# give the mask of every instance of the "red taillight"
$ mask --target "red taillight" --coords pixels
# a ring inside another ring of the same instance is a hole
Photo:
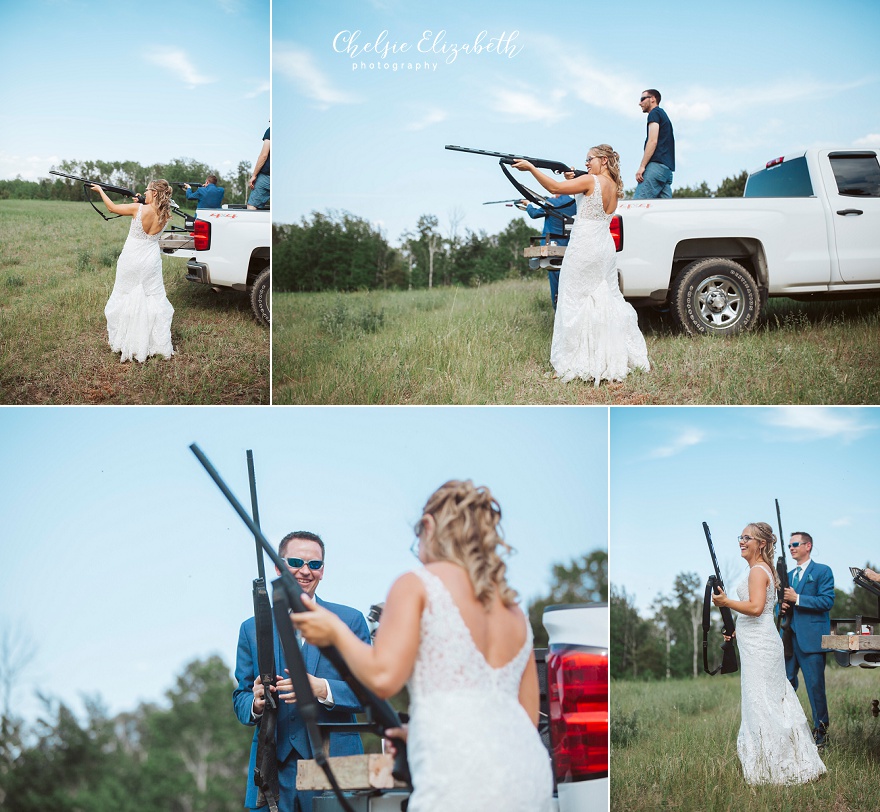
[[[558,784],[593,778],[602,778],[608,776],[608,651],[573,647],[555,649],[552,645],[547,657],[548,694],[553,763]]]
[[[194,248],[198,251],[204,251],[209,250],[211,241],[211,225],[207,220],[195,219],[193,230]]]
[[[621,215],[614,214],[610,223],[610,230],[615,246],[616,252],[621,252],[623,245],[623,223]]]
[[[770,168],[777,165],[781,164],[784,160],[784,156],[767,162],[764,168]]]

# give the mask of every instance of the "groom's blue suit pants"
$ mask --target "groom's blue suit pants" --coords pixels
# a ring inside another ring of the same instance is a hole
[[[828,725],[829,719],[825,688],[825,675],[826,653],[807,653],[799,646],[797,636],[792,633],[792,656],[786,659],[786,674],[794,689],[798,689],[798,670],[802,672],[803,678],[811,708],[814,729]]]

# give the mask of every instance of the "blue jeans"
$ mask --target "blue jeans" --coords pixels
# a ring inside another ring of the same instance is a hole
[[[633,199],[672,198],[671,187],[673,172],[663,164],[653,161],[648,163],[647,167],[643,174],[643,181],[637,184]]]
[[[254,188],[251,192],[248,201],[248,205],[258,208],[263,207],[270,200],[270,176],[260,172],[257,176]]]
[[[557,306],[558,291],[560,270],[558,269],[554,269],[552,270],[548,270],[548,277],[550,288],[551,299],[554,311],[556,310]]]

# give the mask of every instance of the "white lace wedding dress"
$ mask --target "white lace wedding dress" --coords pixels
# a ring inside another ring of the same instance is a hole
[[[410,706],[408,753],[414,788],[407,812],[436,812],[442,809],[457,812],[543,812],[551,807],[552,779],[549,756],[534,725],[518,699],[521,678],[532,651],[532,633],[527,621],[527,639],[518,654],[502,668],[491,668],[477,647],[458,609],[442,581],[425,569],[416,571],[424,583],[428,598],[422,615],[419,650],[409,686]]]
[[[142,204],[130,226],[130,231],[118,260],[114,287],[105,308],[109,342],[113,351],[121,353],[121,362],[133,359],[142,362],[149,356],[157,354],[169,357],[173,354],[171,338],[171,324],[174,310],[166,296],[162,274],[162,261],[158,242],[162,232],[150,236],[144,231],[141,220]]]
[[[762,784],[788,785],[808,782],[827,771],[819,755],[804,713],[794,690],[786,677],[782,642],[774,623],[774,608],[776,596],[772,574],[766,565],[758,564],[768,575],[767,598],[762,614],[757,617],[739,615],[736,626],[736,636],[740,654],[742,705],[742,719],[737,741],[737,748],[746,782],[751,785]],[[749,599],[748,577],[737,586],[737,596],[744,601]]]
[[[576,194],[578,212],[560,272],[559,291],[551,350],[551,363],[559,379],[564,382],[577,378],[594,381],[597,387],[602,380],[621,381],[634,369],[650,369],[645,340],[639,330],[636,312],[624,299],[618,285],[615,248],[609,229],[611,215],[604,213],[600,177],[595,175],[596,182],[592,195]],[[612,182],[603,177],[601,182]]]

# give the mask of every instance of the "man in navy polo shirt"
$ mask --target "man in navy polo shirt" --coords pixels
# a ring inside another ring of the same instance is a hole
[[[264,208],[268,203],[270,198],[270,128],[267,128],[263,137],[262,147],[248,185],[252,190],[247,202],[248,209]]]
[[[212,174],[207,176],[205,184],[193,191],[189,184],[185,184],[186,198],[198,200],[197,209],[217,209],[221,207],[225,191],[224,187],[217,187],[217,177]]]
[[[668,116],[659,105],[661,94],[656,88],[642,91],[639,104],[642,111],[648,115],[647,124],[647,135],[644,147],[644,153],[636,177],[638,184],[634,194],[634,199],[657,198],[672,198],[671,185],[675,164],[675,149],[673,128]]]

